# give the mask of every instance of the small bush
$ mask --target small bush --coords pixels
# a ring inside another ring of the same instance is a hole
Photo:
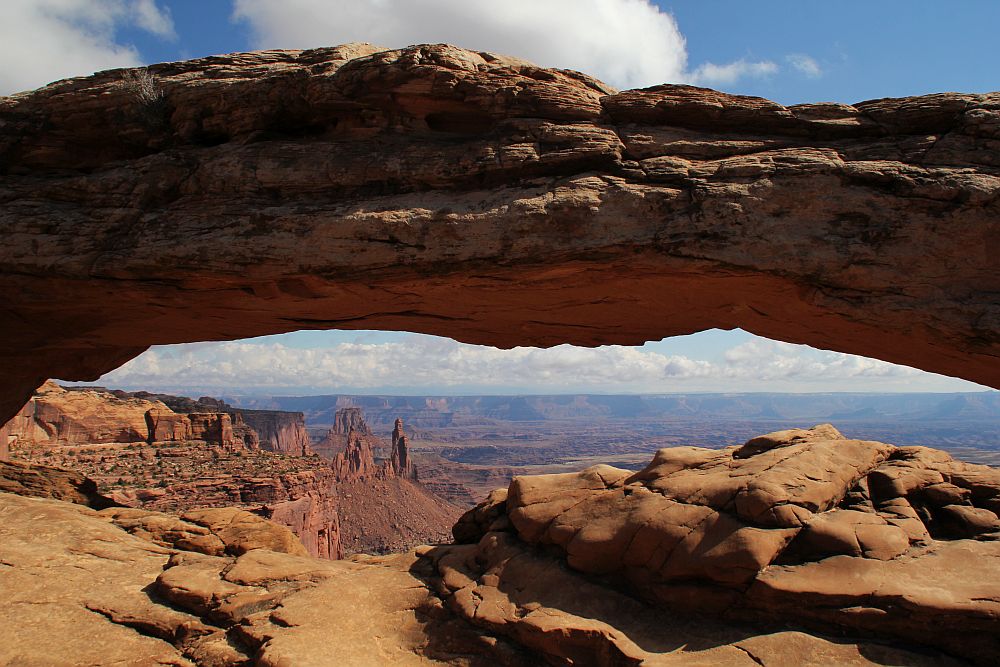
[[[145,68],[136,68],[124,71],[119,86],[123,89],[133,94],[139,102],[145,106],[152,106],[161,102],[164,98],[164,92],[159,86],[155,77]]]

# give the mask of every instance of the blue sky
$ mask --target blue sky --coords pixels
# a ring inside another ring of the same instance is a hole
[[[915,0],[797,2],[594,0],[280,0],[4,0],[0,5],[0,95],[29,89],[57,79],[107,69],[262,48],[302,48],[364,40],[390,47],[442,41],[524,57],[544,65],[581,69],[621,88],[668,82],[688,82],[737,93],[763,96],[787,104],[818,101],[854,102],[870,98],[948,91],[983,92],[999,89],[1000,53],[994,34],[1000,22],[1000,2],[977,0],[949,3]],[[155,349],[104,378],[105,383],[135,388],[231,392],[238,386],[279,393],[302,391],[516,392],[597,391],[938,391],[982,389],[976,385],[870,360],[759,339],[744,332],[713,331],[630,348],[497,351],[414,334],[375,332],[306,332],[233,343],[205,343]],[[396,374],[383,372],[394,363]]]

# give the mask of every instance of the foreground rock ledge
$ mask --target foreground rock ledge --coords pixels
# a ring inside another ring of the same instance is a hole
[[[459,544],[421,547],[411,554],[330,562],[304,556],[287,529],[235,509],[177,516],[119,508],[93,509],[64,502],[0,493],[0,584],[7,601],[0,613],[0,660],[3,664],[316,665],[450,664],[455,665],[924,665],[993,664],[1000,635],[1000,591],[995,574],[1000,563],[1000,472],[955,461],[941,451],[846,439],[830,426],[774,433],[724,451],[687,447],[660,450],[646,469],[636,473],[599,465],[579,473],[516,478],[508,490],[498,490],[454,527]],[[18,492],[53,496],[39,480]],[[57,477],[55,492],[67,486]]]
[[[390,51],[358,44],[323,49],[235,54],[69,80],[0,101],[0,289],[4,295],[0,356],[7,386],[0,401],[0,423],[11,417],[45,378],[93,379],[156,343],[235,338],[307,328],[406,329],[492,345],[629,344],[716,327],[739,327],[768,337],[876,357],[1000,387],[1000,270],[1000,157],[1000,95],[945,94],[844,104],[782,105],[673,84],[622,93],[579,73],[544,69],[514,59],[437,44]]]
[[[559,562],[674,613],[700,611],[722,619],[801,625],[829,634],[854,633],[940,649],[984,665],[993,663],[1000,650],[1000,470],[958,462],[939,450],[847,439],[829,424],[807,430],[795,429],[755,438],[742,447],[715,450],[692,447],[662,448],[645,469],[637,473],[599,465],[577,473],[519,477],[464,516],[454,529],[456,539],[469,545],[438,549],[439,591],[458,613],[479,626],[513,637],[532,636],[537,602],[576,605],[578,585],[568,574],[555,574]],[[649,649],[614,628],[605,631],[605,652],[637,663],[650,658]],[[613,624],[613,616],[581,614]],[[525,590],[524,580],[548,582]]]

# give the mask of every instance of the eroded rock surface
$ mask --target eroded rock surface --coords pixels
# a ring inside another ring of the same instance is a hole
[[[166,396],[145,393],[134,395],[124,392],[112,392],[99,388],[64,388],[51,381],[45,381],[33,394],[15,416],[0,427],[0,436],[9,450],[44,449],[69,445],[88,445],[118,443],[178,442],[196,440],[227,449],[253,449],[259,446],[258,434],[244,424],[237,413],[236,418],[215,406],[189,405],[191,411],[175,411],[159,399]]]
[[[451,617],[434,594],[410,571],[417,559],[411,554],[363,562],[329,561],[269,550],[264,543],[226,555],[205,555],[201,543],[164,540],[176,527],[164,532],[135,530],[132,536],[114,525],[139,519],[118,514],[107,518],[83,506],[0,493],[0,588],[5,594],[0,616],[0,663],[14,665],[159,665],[225,667],[244,665],[458,665],[533,664],[522,652]],[[182,531],[193,534],[188,521]],[[147,512],[144,526],[153,525]]]
[[[233,666],[246,665],[452,665],[470,667],[557,665],[716,665],[746,667],[757,665],[948,665],[954,662],[938,653],[921,654],[877,643],[829,639],[799,631],[768,632],[686,613],[670,614],[582,576],[550,556],[525,552],[525,545],[510,533],[492,532],[478,545],[421,548],[415,553],[331,562],[268,549],[267,543],[229,554],[204,548],[213,534],[197,532],[197,524],[163,515],[95,511],[77,505],[0,493],[0,585],[6,600],[0,615],[0,662],[6,664],[83,666],[112,664]]]
[[[520,477],[465,515],[453,529],[457,541],[471,544],[438,557],[438,569],[455,609],[471,620],[518,636],[533,590],[514,600],[508,590],[522,575],[502,573],[515,563],[532,562],[530,570],[552,570],[559,561],[576,571],[614,582],[649,602],[671,609],[701,610],[723,618],[802,624],[828,632],[859,632],[937,648],[987,665],[1000,649],[1000,521],[994,511],[1000,498],[1000,470],[955,461],[942,451],[847,439],[828,424],[808,430],[794,429],[755,438],[742,447],[717,450],[688,447],[661,449],[645,469],[636,473],[598,465],[579,473]]]
[[[1000,96],[955,93],[864,102],[789,106],[687,86],[667,85],[620,93],[579,73],[545,69],[514,59],[437,44],[385,51],[367,44],[320,49],[236,54],[148,67],[155,97],[142,96],[123,70],[59,82],[35,92],[0,99],[0,219],[7,242],[0,246],[0,283],[7,313],[0,340],[7,389],[0,398],[0,421],[12,417],[45,377],[93,379],[156,343],[229,339],[308,328],[405,329],[500,346],[634,343],[716,327],[739,327],[772,338],[861,354],[1000,386],[999,256]]]

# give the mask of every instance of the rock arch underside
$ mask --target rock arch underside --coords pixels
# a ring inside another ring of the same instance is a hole
[[[92,380],[155,344],[236,338],[308,328],[410,329],[495,346],[634,343],[716,327],[742,329],[776,339],[871,356],[1000,387],[1000,95],[945,94],[859,103],[784,105],[676,84],[620,93],[585,75],[438,44],[390,51],[358,44],[306,51],[265,51],[150,66],[141,77],[112,70],[0,100],[0,287],[4,297],[1,357],[5,378],[0,420],[10,417],[46,377]]]
[[[1000,94],[945,94],[844,104],[790,105],[675,84],[620,93],[585,75],[444,45],[391,50],[357,44],[306,51],[265,51],[105,72],[0,100],[0,287],[2,291],[0,425],[48,378],[92,380],[155,344],[228,339],[303,329],[400,329],[493,345],[630,344],[718,327],[884,359],[1000,387]],[[331,659],[406,664],[518,665],[567,664],[788,664],[993,664],[1000,647],[1000,472],[931,449],[849,439],[830,424],[757,436],[740,448],[662,448],[641,472],[600,465],[575,473],[518,477],[464,515],[452,529],[456,543],[349,561],[306,558],[303,537],[234,506],[176,514],[115,504],[80,474],[17,461],[0,463],[0,580],[14,595],[0,609],[0,662],[88,664],[133,661],[178,665],[327,664]],[[50,383],[18,419],[40,421],[45,401],[102,401],[136,408],[154,449],[155,417],[192,421],[161,404],[153,414],[139,396],[66,391]],[[352,474],[375,465],[361,415],[344,415],[327,437],[357,455]],[[390,460],[381,477],[414,477],[398,421]],[[304,525],[319,487],[286,502],[285,526]],[[252,431],[221,402],[203,399],[222,423]]]

